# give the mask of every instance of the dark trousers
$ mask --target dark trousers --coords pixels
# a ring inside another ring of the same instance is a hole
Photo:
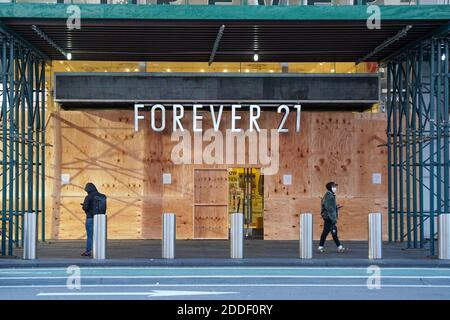
[[[338,237],[338,232],[336,224],[335,224],[330,220],[324,220],[324,225],[322,234],[320,240],[320,244],[318,245],[323,247],[326,239],[329,233],[331,232],[332,236],[334,241],[338,247],[341,245]]]
[[[93,219],[94,221],[93,217],[87,217],[85,225],[87,237],[86,246],[86,252],[91,252],[92,248],[93,240],[93,223],[94,225]]]

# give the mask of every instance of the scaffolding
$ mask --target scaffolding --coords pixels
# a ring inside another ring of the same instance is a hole
[[[389,165],[388,176],[388,233],[389,241],[404,242],[407,248],[429,248],[431,257],[436,255],[435,241],[437,228],[437,218],[441,213],[450,213],[449,158],[449,79],[450,75],[449,61],[450,34],[448,25],[439,32],[418,42],[387,61],[387,111],[388,115],[387,134],[388,160]]]
[[[39,219],[41,239],[45,241],[45,76],[45,58],[29,44],[9,32],[4,27],[0,25],[0,74],[1,78],[0,87],[0,102],[1,106],[0,117],[0,147],[1,151],[0,160],[0,184],[1,200],[0,204],[1,238],[1,255],[13,255],[13,247],[21,247],[23,243],[24,212],[37,212]]]

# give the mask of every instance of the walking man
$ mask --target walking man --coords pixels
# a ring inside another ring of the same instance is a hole
[[[334,182],[330,182],[326,184],[327,191],[322,199],[321,206],[321,215],[324,221],[323,231],[321,236],[319,245],[318,250],[320,252],[325,252],[324,247],[325,241],[329,233],[331,232],[333,239],[335,243],[338,248],[338,252],[342,253],[346,250],[341,244],[338,237],[337,223],[338,219],[338,211],[341,207],[336,204],[336,193],[338,185]]]

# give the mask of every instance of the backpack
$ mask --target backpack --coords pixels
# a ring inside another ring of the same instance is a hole
[[[93,210],[93,214],[106,214],[106,205],[107,199],[105,195],[100,193],[96,193],[93,198],[94,205]]]

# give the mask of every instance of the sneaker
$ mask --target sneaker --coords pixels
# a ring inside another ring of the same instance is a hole
[[[91,256],[91,252],[85,251],[87,252],[82,253],[81,256],[90,257]]]
[[[342,253],[346,251],[346,247],[345,249],[342,245],[340,246],[339,246],[337,250],[339,252],[337,253]]]
[[[321,253],[324,253],[325,251],[324,247],[319,246],[317,250]]]

